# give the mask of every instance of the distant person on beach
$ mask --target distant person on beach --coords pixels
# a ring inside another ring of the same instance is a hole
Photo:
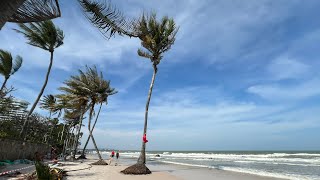
[[[119,157],[119,151],[117,151],[116,155],[116,159],[120,158]]]
[[[119,155],[119,151],[116,152],[116,157],[115,166],[119,165],[118,164]]]
[[[115,154],[115,152],[113,150],[111,153],[111,157],[113,158]]]

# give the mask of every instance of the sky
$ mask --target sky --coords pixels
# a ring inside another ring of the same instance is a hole
[[[165,55],[158,69],[149,110],[147,150],[320,150],[320,70],[320,28],[319,13],[320,0],[259,0],[175,0],[148,0],[122,0],[113,2],[127,17],[138,17],[144,12],[156,12],[159,18],[165,15],[173,17],[179,27],[175,43]],[[98,29],[92,26],[84,16],[77,1],[60,1],[62,17],[54,20],[55,24],[65,32],[64,45],[56,49],[54,55],[54,63],[49,82],[44,94],[59,94],[57,88],[63,86],[63,82],[86,65],[95,65],[119,92],[108,99],[109,104],[103,107],[94,135],[100,148],[123,149],[138,150],[141,146],[145,106],[153,70],[150,61],[137,55],[137,50],[140,46],[139,39],[116,36],[108,40],[99,33]],[[14,86],[17,90],[12,93],[16,97],[33,103],[43,83],[49,62],[50,54],[44,50],[28,45],[25,38],[12,29],[18,26],[7,22],[0,32],[0,48],[11,52],[13,56],[20,55],[24,60],[22,67],[8,82],[9,86]],[[36,112],[47,115],[46,111],[36,108]],[[84,137],[88,134],[87,126],[84,126]],[[94,146],[90,142],[89,149]]]

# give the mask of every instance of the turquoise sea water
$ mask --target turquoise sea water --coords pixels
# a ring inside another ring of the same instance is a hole
[[[154,163],[165,163],[208,168],[213,168],[223,170],[246,173],[259,175],[273,177],[302,180],[306,179],[311,180],[320,179],[320,151],[305,151],[307,152],[285,151],[276,152],[270,151],[201,151],[197,152],[179,151],[153,151],[147,153],[148,161]],[[121,152],[121,158],[135,159],[139,157],[139,152],[135,151],[125,151]],[[104,151],[103,154],[107,155],[109,152]],[[156,155],[160,155],[160,157],[156,157]]]

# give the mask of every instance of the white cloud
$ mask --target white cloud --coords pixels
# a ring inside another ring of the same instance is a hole
[[[232,148],[233,149],[249,149],[257,144],[262,148],[269,146],[273,143],[274,147],[286,147],[281,144],[292,139],[289,132],[300,132],[307,128],[315,127],[319,115],[320,109],[316,107],[308,107],[297,109],[289,105],[260,105],[252,102],[232,101],[215,100],[215,96],[221,96],[223,93],[217,93],[213,96],[210,95],[211,90],[217,88],[211,87],[201,87],[204,93],[200,96],[209,97],[207,102],[192,101],[198,97],[199,87],[184,87],[173,92],[163,92],[157,96],[153,96],[149,110],[148,133],[150,140],[148,147],[152,150],[166,149],[181,150],[185,148],[196,150],[203,148],[214,149]],[[140,149],[142,127],[143,129],[145,98],[141,101],[117,102],[123,105],[111,110],[109,109],[101,114],[101,120],[98,125],[97,138],[100,143],[109,145],[114,148],[127,149]],[[176,93],[177,97],[169,95]]]
[[[289,79],[299,79],[304,77],[309,71],[309,66],[301,62],[284,56],[285,57],[280,57],[272,61],[267,68],[267,70],[270,74],[272,78],[276,80]]]
[[[275,84],[265,84],[252,86],[248,88],[248,92],[251,93],[256,94],[268,100],[275,101],[284,101],[282,100],[290,101],[294,101],[320,95],[320,85],[319,87],[320,80],[318,79],[315,79],[293,85]]]

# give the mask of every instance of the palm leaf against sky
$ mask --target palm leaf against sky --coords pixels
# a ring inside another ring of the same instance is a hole
[[[45,95],[41,101],[40,102],[40,108],[48,110],[50,113],[50,117],[52,113],[56,113],[58,111],[57,102],[56,98],[53,95],[49,94],[50,95]]]
[[[28,41],[27,43],[33,46],[41,48],[48,51],[53,52],[55,48],[57,48],[63,44],[64,35],[62,30],[55,26],[52,21],[43,21],[45,22],[29,23],[28,25],[24,24],[19,24],[19,26],[21,30],[17,29],[14,29],[18,32],[21,33],[26,37]]]
[[[59,17],[61,16],[60,8],[58,0],[1,0],[0,3],[0,30],[6,22],[26,23],[31,22],[38,22],[47,20]]]
[[[5,80],[4,81],[1,87],[0,91],[2,91],[5,86],[7,81],[10,77],[12,75],[19,70],[22,64],[22,60],[23,61],[21,56],[16,56],[14,62],[12,56],[10,52],[6,51],[0,49],[0,74],[3,75]]]
[[[96,26],[105,37],[109,38],[116,34],[117,33],[121,35],[126,35],[130,37],[137,37],[137,35],[134,31],[134,26],[135,20],[129,20],[123,16],[123,14],[114,7],[112,6],[110,2],[104,1],[104,3],[101,3],[89,0],[79,0],[80,4],[84,10],[86,18],[95,26]]]

